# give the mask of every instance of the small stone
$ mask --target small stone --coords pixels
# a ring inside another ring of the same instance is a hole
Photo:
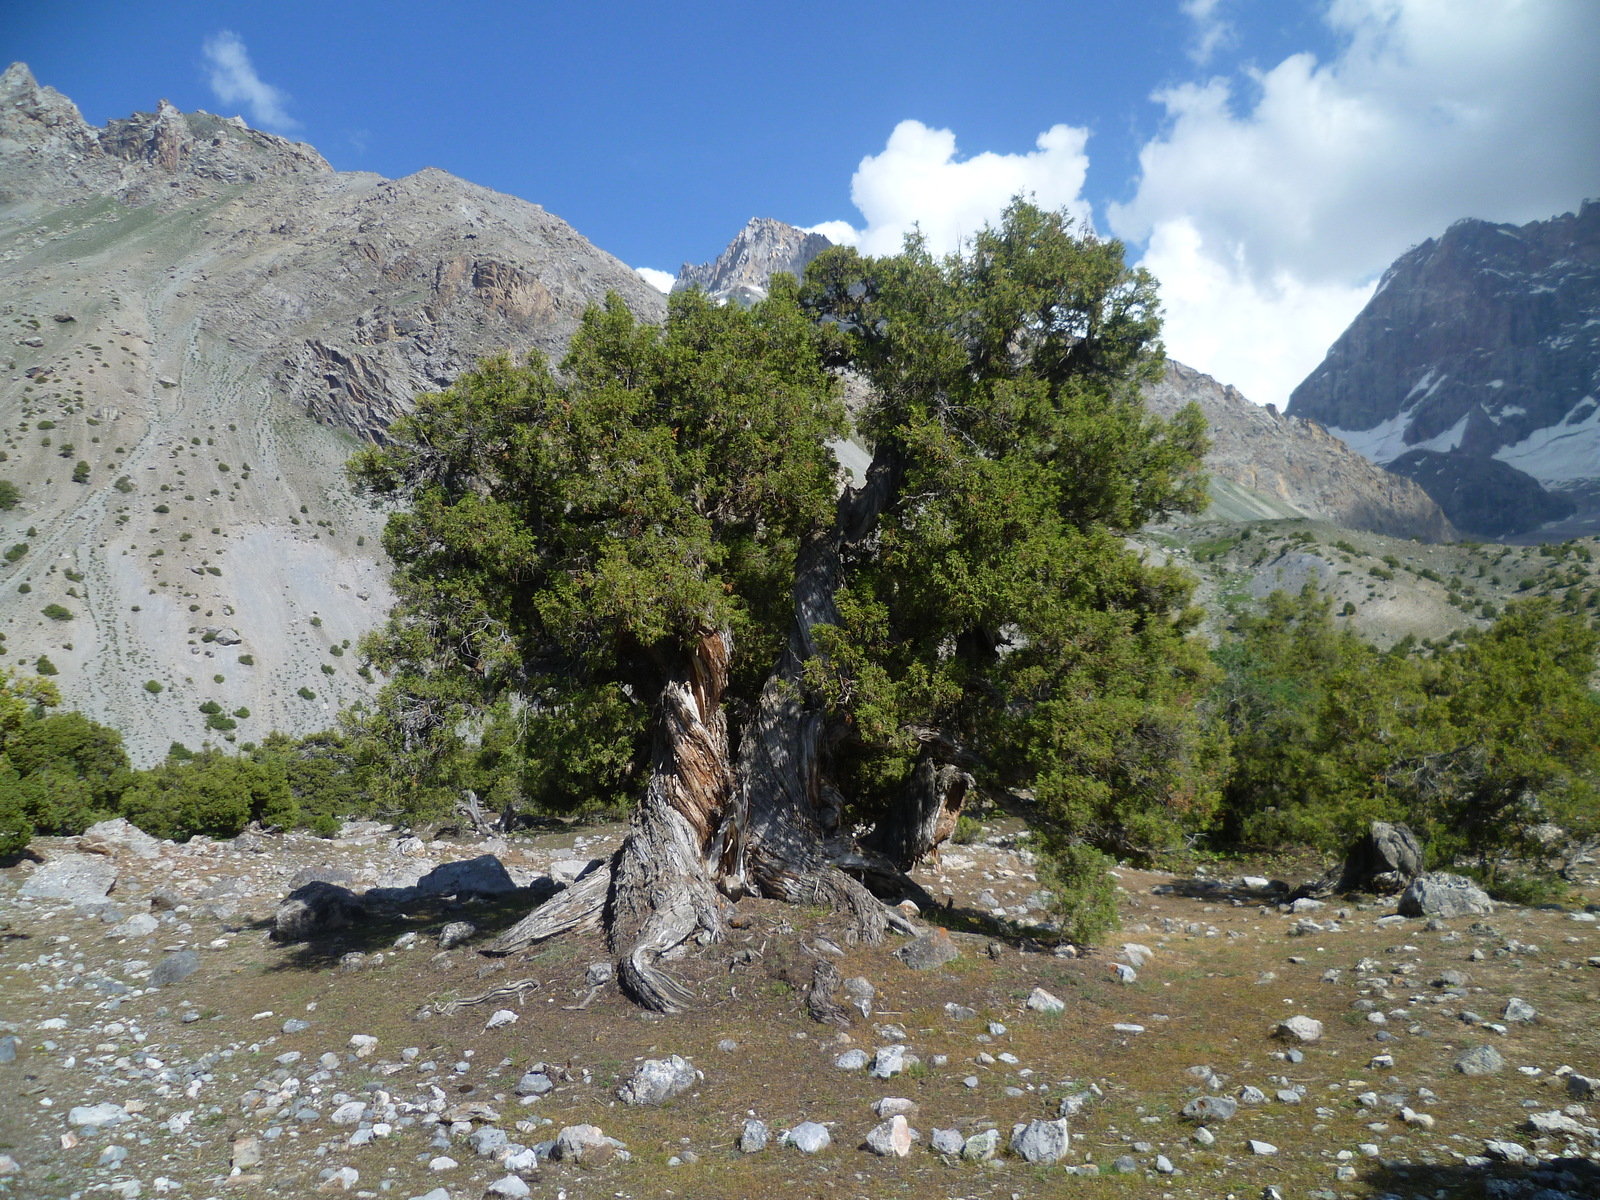
[[[1047,1120],[1034,1119],[1012,1133],[1011,1149],[1030,1163],[1054,1163],[1064,1157],[1071,1143],[1065,1119]]]
[[[1042,988],[1035,987],[1031,992],[1026,1002],[1026,1007],[1031,1010],[1051,1014],[1058,1014],[1064,1012],[1066,1005],[1062,1000]]]
[[[453,1169],[459,1166],[458,1161],[450,1157],[441,1155],[430,1159],[428,1166],[431,1171],[440,1172]]]
[[[1253,1154],[1260,1156],[1270,1156],[1278,1153],[1278,1147],[1270,1143],[1259,1140],[1253,1139],[1249,1141],[1249,1146]]]
[[[1216,1141],[1215,1135],[1207,1128],[1202,1126],[1196,1130],[1193,1136],[1193,1140],[1198,1144],[1205,1147],[1210,1147],[1214,1145]]]
[[[998,1152],[1000,1141],[998,1130],[990,1129],[978,1132],[968,1137],[963,1144],[962,1157],[970,1161],[986,1161],[994,1158]]]
[[[438,944],[441,950],[447,951],[469,940],[477,931],[476,926],[470,922],[464,921],[448,922],[440,931],[438,937]]]
[[[486,1191],[495,1195],[509,1198],[509,1200],[520,1200],[531,1195],[531,1188],[517,1175],[511,1174],[488,1184]]]
[[[740,1135],[739,1146],[742,1153],[750,1154],[762,1151],[767,1148],[770,1136],[768,1127],[765,1122],[754,1118],[744,1120]]]
[[[1182,1108],[1182,1116],[1198,1122],[1231,1120],[1237,1113],[1238,1101],[1230,1097],[1209,1095],[1202,1095],[1191,1100]]]
[[[870,1059],[865,1051],[859,1048],[847,1051],[834,1059],[834,1066],[843,1070],[860,1070],[866,1067]]]
[[[608,1160],[614,1156],[616,1148],[597,1126],[586,1124],[564,1127],[557,1136],[553,1150],[554,1156],[562,1161],[590,1165]]]
[[[509,1138],[505,1131],[493,1126],[484,1126],[477,1129],[469,1136],[468,1141],[474,1153],[481,1157],[493,1157],[508,1146]]]
[[[909,1126],[904,1115],[896,1115],[872,1129],[867,1136],[866,1143],[868,1149],[882,1157],[906,1157],[910,1154],[911,1142]]]
[[[126,1159],[128,1152],[126,1148],[115,1144],[105,1146],[97,1161],[97,1166],[104,1167],[117,1167]]]
[[[283,1023],[282,1030],[283,1034],[293,1034],[305,1031],[310,1028],[310,1022],[297,1018],[290,1018]]]
[[[1166,1175],[1173,1175],[1176,1169],[1169,1159],[1164,1155],[1157,1155],[1154,1165],[1157,1172]]]
[[[1525,1001],[1518,997],[1509,998],[1503,1012],[1504,1020],[1522,1023],[1532,1023],[1536,1018],[1537,1014],[1535,1009]]]
[[[108,1101],[92,1105],[72,1107],[68,1114],[68,1124],[74,1126],[95,1129],[117,1125],[129,1119],[129,1115],[122,1105]]]
[[[1488,894],[1466,877],[1440,872],[1434,872],[1422,876],[1411,883],[1400,897],[1398,911],[1402,916],[1451,918],[1472,915],[1493,913],[1494,905]]]
[[[1320,1040],[1323,1034],[1322,1023],[1308,1016],[1298,1015],[1281,1022],[1274,1027],[1274,1033],[1280,1038],[1301,1043],[1312,1043]]]
[[[976,1010],[970,1007],[951,1002],[947,1002],[944,1007],[944,1012],[950,1019],[958,1021],[973,1020],[977,1015]]]
[[[8,1064],[15,1061],[20,1044],[17,1038],[13,1036],[0,1037],[0,1064]]]
[[[616,1095],[623,1103],[631,1105],[657,1105],[693,1087],[700,1075],[689,1061],[676,1054],[664,1060],[645,1060],[636,1067],[632,1076],[618,1088]]]
[[[200,969],[201,964],[199,955],[189,949],[167,954],[152,969],[149,981],[151,986],[162,987],[178,982],[190,976]]]
[[[520,1096],[543,1096],[553,1090],[554,1084],[547,1074],[539,1071],[529,1071],[520,1078],[515,1088],[516,1094]]]
[[[816,1122],[806,1121],[797,1126],[786,1134],[784,1140],[802,1153],[809,1155],[817,1153],[831,1145],[831,1137],[826,1127]]]
[[[899,1074],[905,1069],[905,1047],[897,1044],[879,1048],[876,1052],[870,1074],[875,1078],[887,1079]]]
[[[332,1123],[338,1125],[353,1125],[359,1123],[366,1113],[367,1105],[360,1101],[351,1100],[336,1107],[330,1117]]]
[[[349,1037],[348,1044],[357,1058],[363,1058],[371,1056],[375,1051],[378,1041],[374,1036],[362,1034],[356,1034]]]
[[[518,1021],[519,1017],[516,1012],[506,1009],[500,1009],[493,1013],[486,1022],[484,1027],[484,1031],[500,1028]]]
[[[359,1179],[359,1174],[357,1170],[348,1166],[335,1170],[319,1187],[318,1191],[348,1191]]]
[[[1481,1045],[1468,1051],[1459,1058],[1454,1065],[1457,1072],[1470,1077],[1476,1077],[1497,1074],[1505,1067],[1504,1059],[1494,1047],[1489,1045]]]
[[[936,927],[929,932],[917,938],[894,952],[895,956],[911,969],[921,971],[935,969],[960,957],[960,952],[947,931],[941,927]]]
[[[937,1153],[949,1155],[961,1155],[966,1141],[957,1129],[942,1129],[934,1128],[931,1134],[931,1148]]]

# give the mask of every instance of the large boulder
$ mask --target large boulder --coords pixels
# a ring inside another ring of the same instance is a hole
[[[894,952],[896,957],[913,970],[926,970],[935,969],[960,957],[960,952],[949,933],[941,927],[935,927]]]
[[[1489,896],[1468,878],[1441,872],[1431,872],[1413,881],[1402,894],[1398,903],[1398,910],[1402,916],[1451,918],[1472,915],[1484,915],[1492,913],[1494,905]]]
[[[1071,1146],[1067,1123],[1064,1119],[1049,1120],[1033,1119],[1025,1125],[1019,1125],[1014,1128],[1011,1143],[1012,1151],[1030,1163],[1054,1163],[1064,1157]]]
[[[1359,839],[1347,854],[1338,886],[1340,892],[1363,891],[1383,895],[1400,892],[1423,873],[1423,848],[1415,834],[1404,824],[1373,821],[1367,833]]]
[[[322,881],[313,881],[293,890],[279,905],[273,918],[273,938],[282,942],[304,941],[348,926],[366,917],[366,909],[361,900],[347,888]]]
[[[76,904],[92,904],[104,900],[116,882],[118,871],[112,860],[98,854],[63,853],[55,856],[36,869],[20,889],[18,895],[23,898],[67,901]]]
[[[499,859],[495,855],[487,854],[471,859],[444,863],[419,878],[415,886],[418,892],[427,895],[499,895],[518,890],[517,886]]]
[[[123,817],[93,824],[80,836],[79,843],[84,850],[107,855],[113,855],[119,852],[130,853],[142,858],[153,859],[159,856],[161,844],[159,840],[139,829]]]

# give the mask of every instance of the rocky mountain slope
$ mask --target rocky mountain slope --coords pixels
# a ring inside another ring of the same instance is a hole
[[[124,730],[136,760],[147,763],[175,739],[195,746],[207,733],[198,705],[215,701],[245,741],[274,728],[297,731],[326,726],[336,708],[368,691],[347,646],[386,611],[386,568],[376,544],[382,518],[348,494],[340,467],[359,439],[377,437],[418,391],[436,389],[480,357],[506,348],[560,353],[586,305],[616,290],[642,318],[660,319],[664,298],[629,269],[542,208],[429,169],[399,180],[333,170],[315,150],[208,113],[181,113],[171,105],[92,128],[70,102],[15,64],[0,77],[0,386],[0,477],[21,489],[21,504],[0,513],[0,623],[7,664],[54,668],[67,703]]]
[[[1374,297],[1289,400],[1289,413],[1315,420],[1369,458],[1418,480],[1460,528],[1484,536],[1514,535],[1579,512],[1589,517],[1577,527],[1594,528],[1600,519],[1600,202],[1588,201],[1575,213],[1517,227],[1467,219],[1403,255],[1388,269]]]
[[[766,298],[768,282],[773,274],[781,272],[801,276],[808,264],[832,244],[827,238],[769,218],[752,218],[715,261],[699,265],[684,263],[673,286],[674,292],[697,286],[717,300],[750,304]]]
[[[1198,404],[1205,416],[1213,446],[1205,461],[1213,476],[1211,517],[1236,520],[1308,517],[1352,529],[1433,542],[1451,540],[1455,532],[1439,507],[1415,482],[1374,465],[1315,423],[1279,414],[1273,406],[1255,406],[1237,390],[1183,364],[1169,360],[1163,378],[1146,389],[1146,403],[1152,411],[1168,417],[1190,402]]]

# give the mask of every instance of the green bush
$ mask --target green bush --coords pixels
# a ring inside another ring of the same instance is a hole
[[[209,715],[217,714],[222,711],[220,704],[213,700],[207,700],[199,705],[198,709],[201,713]]]
[[[118,476],[113,486],[120,492],[125,494],[135,490],[135,486],[127,475]]]
[[[13,545],[5,551],[4,557],[7,562],[15,562],[27,554],[29,548],[26,543],[18,543]]]
[[[1108,872],[1115,865],[1107,856],[1090,846],[1075,844],[1057,848],[1048,848],[1039,873],[1041,883],[1052,892],[1051,910],[1060,922],[1064,936],[1074,944],[1092,945],[1106,933],[1119,927],[1116,884]]]
[[[80,460],[76,463],[71,477],[73,482],[81,484],[87,483],[90,475],[90,464],[86,461]]]
[[[298,820],[298,808],[280,766],[208,750],[183,761],[171,755],[166,763],[138,775],[122,797],[121,810],[130,821],[154,836],[185,840],[200,833],[216,837],[235,837],[252,819],[270,827],[289,827]]]
[[[51,786],[61,791],[62,799],[33,808],[35,828],[47,833],[70,834],[81,832],[97,815],[114,811],[121,793],[132,779],[120,732],[91,720],[76,711],[27,720],[6,740],[5,755],[12,767],[29,781],[42,776],[52,778]],[[66,793],[82,787],[85,799],[68,799]]]
[[[74,619],[75,615],[72,611],[57,603],[51,603],[41,610],[42,614],[54,621],[65,621]]]
[[[59,674],[59,670],[48,657],[42,655],[36,660],[34,669],[36,673],[42,676],[54,676]]]
[[[247,666],[253,666],[255,662],[252,654],[240,654],[237,661],[240,665]]]
[[[20,489],[9,480],[0,480],[0,511],[9,511],[13,509],[20,503],[21,497]]]
[[[249,708],[242,706],[233,711],[232,715],[236,718],[243,719],[249,718],[251,714]]]
[[[155,680],[147,680],[143,686],[148,693],[154,695],[158,695],[164,690],[162,684]]]
[[[0,786],[0,860],[19,854],[28,847],[34,833],[34,829],[20,800],[6,788]]]
[[[310,688],[302,686],[298,691],[298,695],[305,700],[310,700],[315,699],[316,693]]]
[[[983,826],[978,820],[964,814],[958,817],[957,825],[950,839],[953,844],[960,845],[969,845],[977,841],[982,834]]]

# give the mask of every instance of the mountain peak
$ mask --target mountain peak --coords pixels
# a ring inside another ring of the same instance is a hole
[[[756,217],[751,219],[714,262],[698,265],[684,263],[673,286],[675,292],[697,287],[720,302],[754,303],[766,297],[768,281],[773,274],[781,272],[800,276],[810,262],[833,244],[823,235],[806,231],[774,219]]]

